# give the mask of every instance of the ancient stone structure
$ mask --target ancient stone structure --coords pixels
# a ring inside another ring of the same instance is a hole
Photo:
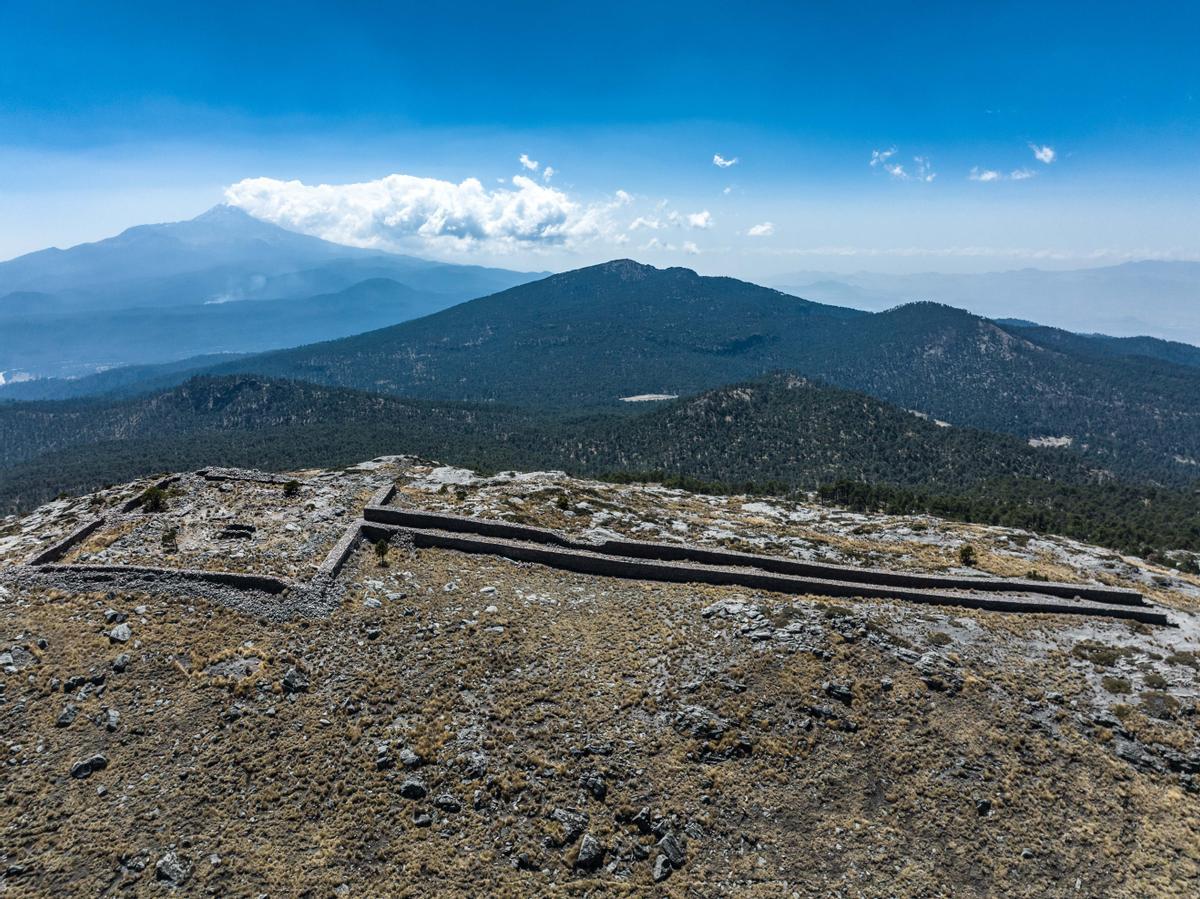
[[[133,589],[195,587],[252,594],[257,612],[268,606],[276,614],[327,614],[334,606],[339,572],[364,537],[375,540],[400,538],[418,548],[438,548],[504,557],[585,574],[633,579],[734,586],[795,595],[886,599],[1005,612],[1068,614],[1119,618],[1160,625],[1170,624],[1167,613],[1149,605],[1138,592],[1102,586],[981,577],[956,577],[834,565],[692,546],[613,539],[588,544],[547,529],[390,506],[396,487],[391,482],[380,487],[324,558],[310,582],[296,582],[268,575],[141,566],[62,564],[59,559],[115,518],[136,508],[141,497],[134,498],[109,515],[90,520],[22,565],[26,577],[52,580],[70,589],[101,589],[119,586]],[[265,483],[287,483],[286,477],[232,469],[208,469],[196,473],[212,481],[244,480]],[[162,490],[175,480],[175,475],[154,485]]]

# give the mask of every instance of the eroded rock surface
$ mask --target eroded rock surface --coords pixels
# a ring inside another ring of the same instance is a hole
[[[340,472],[297,472],[298,493],[284,497],[283,482],[181,480],[164,513],[131,513],[78,550],[90,559],[302,575],[315,569],[372,492],[394,480],[397,504],[557,528],[581,536],[625,535],[939,573],[958,568],[958,547],[970,541],[982,572],[1135,586],[1172,611],[1173,628],[1054,616],[1016,616],[879,601],[827,600],[718,587],[608,579],[450,551],[362,545],[350,558],[327,614],[285,614],[294,597],[262,595],[242,610],[201,591],[67,591],[16,577],[18,562],[72,528],[84,511],[103,511],[138,494],[136,485],[52,504],[6,525],[0,560],[0,729],[5,768],[0,824],[0,885],[15,895],[129,894],[328,895],[1132,896],[1196,894],[1200,868],[1200,734],[1196,706],[1200,668],[1200,581],[1070,541],[933,520],[853,515],[808,504],[575,481],[553,472],[477,476],[399,457]],[[248,537],[218,538],[227,522],[254,525]],[[176,550],[164,549],[165,528],[177,527]]]

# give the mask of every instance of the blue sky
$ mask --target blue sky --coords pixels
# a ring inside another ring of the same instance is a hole
[[[0,256],[98,238],[140,222],[185,219],[224,199],[293,228],[366,245],[523,268],[566,268],[620,255],[763,279],[797,269],[904,271],[1071,267],[1151,257],[1200,258],[1200,15],[1195,4],[746,3],[472,4],[227,4],[51,3],[0,8]]]

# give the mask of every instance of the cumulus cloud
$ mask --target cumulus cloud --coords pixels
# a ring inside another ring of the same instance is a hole
[[[700,253],[699,247],[693,241],[685,241],[681,246],[681,250],[687,254],[692,255],[696,255]]]
[[[1038,145],[1030,142],[1029,146],[1035,158],[1044,164],[1048,165],[1053,163],[1057,157],[1056,151],[1050,145]]]
[[[738,157],[725,158],[719,154],[714,154],[712,162],[716,166],[722,168],[727,168],[735,165],[740,161]]]
[[[987,169],[981,169],[977,166],[971,169],[968,178],[973,181],[984,182],[992,182],[1001,180],[1003,177],[999,171]]]
[[[613,222],[613,213],[633,199],[620,190],[608,201],[584,205],[557,189],[521,175],[512,178],[511,187],[485,188],[478,179],[469,178],[459,183],[396,173],[370,182],[313,185],[269,178],[245,179],[225,189],[226,201],[261,219],[295,230],[347,245],[385,249],[421,247],[466,251],[480,246],[499,252],[543,246],[568,246],[599,238],[612,238],[619,230]]]
[[[542,175],[543,181],[548,183],[558,171],[548,164],[544,169]]]
[[[1029,168],[1021,168],[1012,171],[1008,177],[1012,180],[1026,180],[1035,177],[1037,173]]]
[[[629,226],[629,230],[633,231],[642,228],[656,230],[662,227],[662,223],[659,219],[652,217],[639,216],[632,221]]]
[[[539,166],[539,162],[530,158],[527,154],[522,153],[517,161],[527,170],[532,171],[536,171]]]
[[[774,224],[771,222],[764,222],[753,226],[746,232],[749,237],[766,237],[774,235]]]
[[[707,209],[702,211],[686,215],[686,220],[689,227],[696,229],[708,229],[712,227],[714,223],[711,214]]]
[[[936,172],[933,171],[931,160],[926,156],[914,156],[913,160],[916,166],[915,175],[917,180],[929,183],[933,181],[936,177]]]

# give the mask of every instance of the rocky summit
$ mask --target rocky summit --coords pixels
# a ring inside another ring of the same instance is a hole
[[[0,726],[4,763],[0,812],[0,891],[14,895],[597,896],[1194,896],[1200,888],[1200,578],[1066,539],[929,518],[855,514],[796,499],[701,495],[645,484],[609,485],[546,472],[482,475],[409,457],[385,457],[343,469],[279,474],[216,468],[112,487],[0,521]],[[1055,582],[1139,596],[1142,620],[1084,600],[1057,613],[973,607],[947,590],[917,601],[757,580],[753,562],[694,568],[694,581],[666,562],[613,563],[604,546],[712,549],[854,569],[1012,580],[1026,593]],[[429,526],[388,525],[386,510],[428,515]]]

